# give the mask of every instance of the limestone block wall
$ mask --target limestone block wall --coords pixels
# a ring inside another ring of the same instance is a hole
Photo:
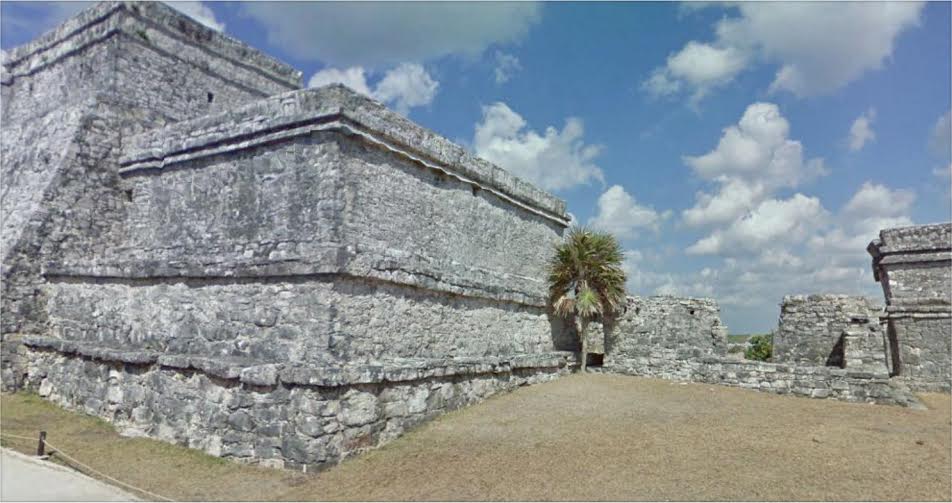
[[[250,364],[312,362],[362,361],[402,357],[490,356],[544,353],[553,350],[553,324],[543,309],[475,297],[454,296],[393,283],[336,275],[321,275],[309,277],[260,279],[116,280],[70,277],[54,278],[47,287],[50,335],[62,340],[126,350],[141,350],[232,359]]]
[[[659,350],[648,356],[614,359],[605,365],[606,370],[625,374],[690,382],[697,382],[738,387],[765,392],[810,398],[836,399],[851,402],[861,402],[904,406],[918,408],[924,407],[906,385],[888,377],[887,373],[819,366],[774,363],[739,360],[718,356],[706,356],[698,358],[685,358],[671,350]]]
[[[300,367],[279,365],[245,366],[224,363],[218,359],[184,358],[158,353],[102,350],[87,344],[70,345],[58,339],[30,340],[28,385],[47,399],[67,408],[109,419],[125,435],[151,437],[202,450],[213,455],[279,467],[312,470],[336,463],[347,457],[386,443],[410,428],[447,411],[480,401],[495,393],[555,378],[567,371],[569,354],[555,353],[516,358],[464,359],[408,359],[383,365],[307,366]]]
[[[605,325],[606,355],[611,358],[626,358],[649,355],[659,350],[669,350],[684,357],[698,357],[704,355],[725,355],[727,350],[727,327],[721,324],[718,304],[712,299],[658,296],[654,297],[628,297],[625,311]]]
[[[45,330],[45,316],[41,289],[40,264],[67,254],[93,254],[113,240],[126,197],[118,184],[118,152],[123,137],[143,130],[230,107],[301,86],[301,73],[196,22],[160,3],[104,2],[90,8],[34,41],[9,51],[3,62],[2,89],[2,216],[3,297],[2,305],[3,337]]]
[[[878,239],[869,244],[868,250],[873,258],[874,277],[882,286],[886,302],[887,335],[889,340],[891,373],[916,389],[948,391],[952,386],[952,224],[945,223],[882,230]]]
[[[545,313],[544,260],[565,227],[564,203],[502,175],[500,169],[462,158],[462,151],[342,86],[284,94],[219,116],[186,122],[132,139],[123,160],[122,181],[129,190],[122,230],[98,257],[64,254],[46,265],[48,303],[53,335],[66,340],[90,340],[119,347],[245,358],[259,363],[401,357],[539,353],[552,350],[561,324]],[[399,123],[403,129],[376,131],[369,125]],[[417,144],[397,143],[398,132]]]
[[[885,354],[884,340],[878,324],[879,309],[864,297],[856,296],[824,294],[820,295],[797,295],[783,297],[779,325],[773,341],[773,361],[777,362],[824,366],[844,367],[844,331],[862,326],[860,333],[864,330],[875,332],[869,336],[872,346],[878,345],[880,351]]]
[[[94,6],[37,41],[12,51],[3,66],[4,128],[4,171],[15,183],[4,187],[3,212],[16,239],[4,245],[4,322],[3,355],[4,387],[31,387],[55,402],[111,420],[129,433],[176,441],[220,455],[293,466],[326,464],[381,443],[422,420],[512,387],[555,377],[569,368],[569,354],[553,352],[561,323],[546,315],[542,266],[567,224],[564,203],[342,86],[300,92],[300,73],[159,4],[105,3]],[[50,141],[29,142],[37,134]]]

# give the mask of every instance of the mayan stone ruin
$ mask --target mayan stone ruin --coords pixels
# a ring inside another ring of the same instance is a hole
[[[342,85],[302,90],[301,73],[160,3],[102,2],[34,41],[11,51],[2,65],[2,375],[4,390],[31,389],[54,403],[109,420],[124,434],[157,438],[220,456],[289,468],[320,467],[382,444],[430,418],[515,387],[557,378],[576,367],[578,344],[573,325],[552,315],[546,304],[545,263],[569,223],[565,203]],[[910,388],[949,390],[949,225],[885,231],[872,247],[875,274],[886,292],[886,310],[840,295],[784,301],[775,362],[752,362],[727,355],[727,332],[714,299],[630,296],[625,311],[598,325],[600,371],[736,386],[781,394],[887,404],[917,405]]]
[[[908,383],[914,389],[949,391],[952,380],[952,264],[952,223],[882,230],[878,239],[869,243],[868,250],[873,258],[873,276],[882,286],[886,301],[885,315],[887,339],[887,362],[891,375]]]

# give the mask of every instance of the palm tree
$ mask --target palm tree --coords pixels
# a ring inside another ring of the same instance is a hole
[[[557,315],[567,319],[574,318],[581,345],[581,370],[586,370],[587,348],[587,330],[589,323],[601,317],[616,312],[624,305],[626,297],[624,286],[626,281],[626,276],[621,266],[623,255],[621,248],[613,235],[574,226],[569,232],[564,242],[556,246],[555,253],[548,265],[549,302]]]

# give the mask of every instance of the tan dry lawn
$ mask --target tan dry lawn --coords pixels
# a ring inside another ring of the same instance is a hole
[[[93,466],[123,480],[173,498],[191,500],[782,500],[952,500],[952,403],[948,394],[921,394],[929,411],[779,396],[731,388],[611,375],[585,374],[520,389],[438,419],[383,447],[322,473],[309,475],[229,463],[197,452],[151,440],[119,438],[105,422],[63,411],[32,395],[2,395],[2,433],[34,435],[38,429],[48,430],[50,441]],[[36,444],[3,440],[3,444],[29,453]]]

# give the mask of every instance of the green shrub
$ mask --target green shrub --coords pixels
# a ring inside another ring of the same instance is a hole
[[[772,356],[772,338],[766,335],[755,335],[748,340],[749,345],[745,352],[745,358],[749,360],[768,361]]]

